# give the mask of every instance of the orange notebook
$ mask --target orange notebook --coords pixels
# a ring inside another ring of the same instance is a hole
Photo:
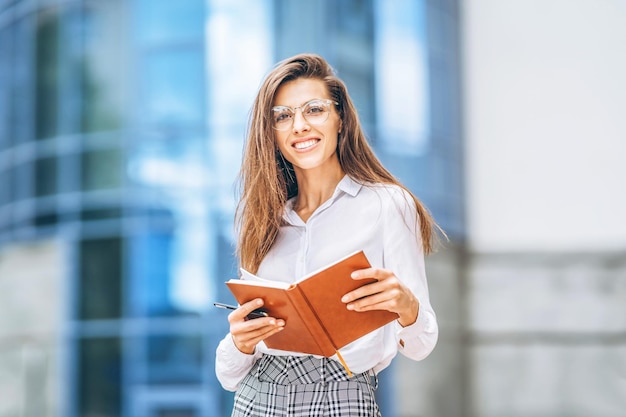
[[[363,251],[359,251],[309,275],[300,281],[294,284],[265,280],[250,274],[255,279],[251,280],[233,279],[225,282],[239,303],[242,304],[256,298],[263,298],[264,304],[263,309],[272,317],[284,319],[286,323],[284,330],[268,338],[264,342],[270,348],[318,355],[329,357],[337,353],[340,348],[398,318],[397,314],[384,310],[361,312],[349,311],[341,300],[342,296],[359,287],[376,281],[375,279],[361,280],[353,280],[350,275],[355,270],[369,268],[370,264]]]

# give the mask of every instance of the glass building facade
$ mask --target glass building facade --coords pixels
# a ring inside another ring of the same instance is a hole
[[[24,387],[26,397],[43,392],[25,415],[53,415],[67,417],[177,417],[226,416],[233,396],[223,391],[214,377],[214,350],[227,329],[225,312],[210,308],[213,301],[233,301],[222,281],[236,275],[237,262],[233,255],[234,180],[238,171],[249,108],[263,76],[276,61],[301,51],[324,54],[347,84],[375,150],[384,163],[427,204],[452,239],[463,239],[460,131],[456,45],[456,21],[453,2],[358,0],[296,2],[287,0],[0,0],[0,250],[27,242],[52,241],[63,247],[62,320],[49,360],[60,368],[45,390],[33,383]],[[393,416],[391,393],[380,390],[381,402]],[[7,274],[1,280],[17,279]]]

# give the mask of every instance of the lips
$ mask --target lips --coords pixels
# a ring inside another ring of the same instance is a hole
[[[317,144],[320,140],[316,138],[306,140],[297,142],[291,145],[295,148],[299,150],[303,150],[311,147]]]

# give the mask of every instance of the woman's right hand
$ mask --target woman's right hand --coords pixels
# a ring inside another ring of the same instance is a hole
[[[230,331],[234,344],[242,353],[249,354],[254,353],[257,344],[268,337],[284,329],[285,321],[281,319],[277,319],[273,317],[265,317],[246,320],[246,316],[255,310],[263,306],[263,300],[258,298],[241,305],[228,316],[228,320],[230,324]]]

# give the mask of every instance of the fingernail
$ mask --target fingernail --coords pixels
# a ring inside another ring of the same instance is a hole
[[[270,320],[270,325],[275,325],[276,324],[275,320],[271,319],[273,320]]]
[[[354,305],[352,304],[348,304],[347,307],[348,310],[354,310]]]
[[[285,325],[285,322],[283,320],[279,320],[277,324],[279,325],[277,326],[281,326],[281,327]]]
[[[349,297],[345,296],[341,298],[341,301],[345,303],[348,302],[348,298]]]

